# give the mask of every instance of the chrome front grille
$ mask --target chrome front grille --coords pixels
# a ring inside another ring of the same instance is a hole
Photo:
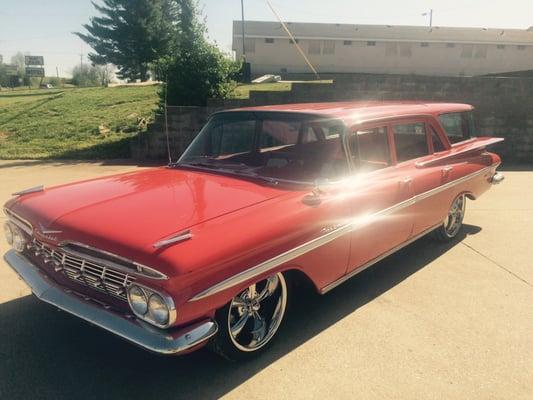
[[[34,240],[31,249],[35,255],[42,256],[46,265],[51,262],[56,272],[62,273],[68,278],[81,284],[87,286],[125,301],[127,301],[126,288],[137,278],[131,274],[126,273],[111,268],[68,253],[53,249],[38,240]]]

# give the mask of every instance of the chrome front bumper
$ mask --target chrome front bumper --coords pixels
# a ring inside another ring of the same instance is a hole
[[[204,342],[214,335],[218,330],[216,322],[208,320],[197,323],[184,328],[172,330],[160,330],[134,318],[128,318],[91,301],[87,301],[83,298],[67,291],[55,283],[24,257],[13,250],[9,250],[3,257],[7,263],[31,289],[34,295],[41,300],[117,335],[145,349],[162,354],[178,354]]]

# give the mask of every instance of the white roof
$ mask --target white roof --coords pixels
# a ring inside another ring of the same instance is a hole
[[[500,44],[533,45],[533,27],[528,29],[478,28],[450,27],[441,27],[386,25],[369,25],[321,23],[286,22],[287,26],[296,39],[319,39],[377,41],[395,41],[469,43]],[[263,21],[245,21],[245,37],[254,38],[289,38],[279,22]],[[242,37],[241,21],[233,21],[233,37]]]

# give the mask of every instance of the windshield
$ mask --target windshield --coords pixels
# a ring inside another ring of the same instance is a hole
[[[228,112],[215,115],[201,131],[181,157],[176,165],[209,169],[215,171],[278,180],[304,182],[312,182],[317,179],[335,179],[345,175],[348,169],[347,159],[342,144],[342,137],[345,128],[342,121],[311,115],[292,113],[264,112]]]

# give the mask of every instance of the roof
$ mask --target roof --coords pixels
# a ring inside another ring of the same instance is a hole
[[[347,102],[307,103],[276,105],[249,107],[231,110],[227,111],[248,111],[289,112],[309,114],[314,114],[343,120],[345,124],[350,125],[371,120],[393,117],[398,117],[420,115],[436,115],[444,113],[467,111],[474,109],[471,105],[459,103],[429,103],[413,101],[353,101]]]
[[[390,41],[397,42],[401,41],[424,42],[500,44],[533,45],[533,29],[474,28],[468,27],[441,27],[385,25],[369,25],[321,23],[286,22],[287,26],[296,39],[327,39],[365,41]],[[289,38],[280,23],[271,21],[245,21],[245,36],[251,38]],[[242,33],[241,21],[233,21],[233,37],[241,37]]]

